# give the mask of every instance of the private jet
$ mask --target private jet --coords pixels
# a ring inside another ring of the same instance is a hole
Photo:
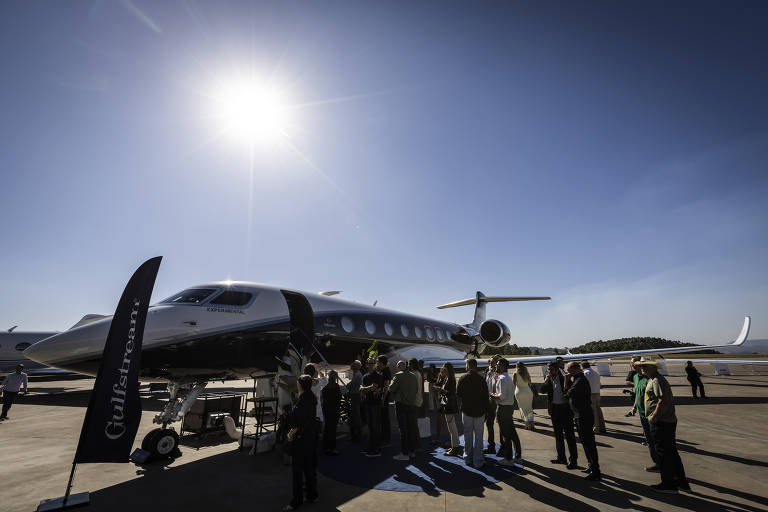
[[[23,352],[34,343],[57,334],[57,332],[37,331],[16,331],[16,325],[4,332],[0,332],[0,375],[6,375],[15,371],[17,365],[24,364],[24,372],[31,376],[34,375],[52,375],[67,374],[71,372],[51,367],[32,360],[23,355]]]
[[[550,300],[540,296],[510,297],[488,297],[479,292],[472,298],[441,305],[441,309],[475,304],[474,320],[463,325],[362,304],[332,296],[333,292],[313,293],[254,283],[225,281],[204,284],[186,289],[149,307],[144,334],[140,380],[169,382],[169,405],[153,420],[163,427],[151,432],[141,445],[161,454],[175,450],[179,438],[167,425],[182,418],[209,381],[238,378],[250,378],[278,372],[288,353],[299,354],[304,361],[312,359],[346,367],[354,360],[362,358],[370,346],[393,360],[415,358],[437,365],[447,361],[462,365],[468,357],[476,357],[485,346],[500,347],[510,342],[511,332],[502,321],[486,318],[486,304],[492,302]],[[97,373],[112,317],[93,317],[87,321],[35,344],[25,350],[24,355],[43,364],[74,372],[92,375]],[[716,345],[591,354],[565,355],[565,359],[595,359],[647,353],[681,352],[716,348],[726,345]],[[747,316],[740,337],[730,345],[741,345],[747,337],[750,321]],[[551,356],[508,359],[513,363],[523,359],[526,363],[547,362]],[[481,366],[488,360],[477,359]]]

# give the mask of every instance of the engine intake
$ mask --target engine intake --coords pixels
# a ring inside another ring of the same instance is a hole
[[[501,322],[496,320],[485,320],[480,326],[479,332],[483,343],[495,347],[500,347],[506,345],[511,340],[511,334],[507,326]]]

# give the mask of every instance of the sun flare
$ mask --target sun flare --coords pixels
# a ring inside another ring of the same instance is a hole
[[[217,120],[223,133],[228,137],[237,141],[257,146],[262,145],[275,145],[288,136],[288,130],[290,122],[290,109],[283,92],[277,88],[266,86],[255,81],[247,80],[242,80],[223,84],[214,95],[214,103],[215,107],[214,116]]]

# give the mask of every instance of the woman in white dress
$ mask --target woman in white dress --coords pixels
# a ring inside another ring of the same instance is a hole
[[[515,396],[519,409],[526,424],[526,429],[530,430],[534,430],[533,393],[531,386],[531,379],[526,367],[522,362],[517,362],[515,372],[512,377],[515,388]]]

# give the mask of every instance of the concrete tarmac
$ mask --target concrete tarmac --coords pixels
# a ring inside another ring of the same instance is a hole
[[[676,399],[679,448],[693,492],[676,495],[658,494],[647,486],[659,482],[659,474],[643,471],[650,462],[647,448],[641,445],[642,433],[638,418],[624,416],[630,406],[629,398],[622,394],[624,377],[603,377],[603,407],[608,433],[597,436],[603,482],[594,483],[583,480],[583,474],[549,462],[555,455],[551,426],[545,410],[537,409],[537,432],[518,429],[524,452],[525,470],[506,481],[456,493],[423,493],[380,491],[353,487],[319,475],[320,502],[301,507],[308,512],[332,510],[469,511],[512,509],[517,511],[574,510],[600,511],[607,510],[728,510],[748,512],[768,509],[768,375],[704,377],[708,399],[693,401],[687,381],[679,376],[669,377]],[[142,467],[132,464],[85,464],[78,466],[73,492],[91,491],[91,505],[84,510],[117,512],[143,510],[199,511],[249,509],[276,511],[289,502],[291,491],[290,467],[283,465],[281,449],[251,457],[224,435],[180,446],[184,455],[172,461],[152,463]],[[63,496],[93,379],[30,382],[30,394],[17,400],[6,421],[0,422],[0,511],[34,511],[41,500]],[[143,398],[144,413],[135,446],[139,446],[144,434],[153,428],[152,417],[162,406],[162,399]],[[251,384],[240,381],[225,384],[248,391]],[[580,462],[586,461],[579,445]],[[369,459],[374,464],[383,459]]]

